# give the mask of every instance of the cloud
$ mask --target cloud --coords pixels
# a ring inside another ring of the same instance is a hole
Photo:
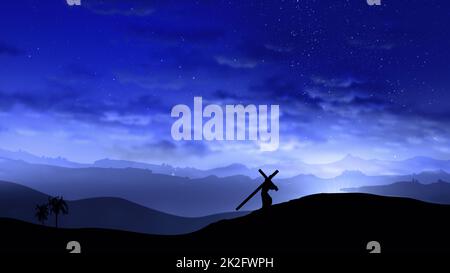
[[[238,58],[230,58],[222,56],[216,56],[215,59],[216,60],[218,64],[227,66],[233,68],[238,69],[242,68],[246,69],[250,69],[255,67],[257,66],[257,62],[256,61],[240,59]]]
[[[277,46],[270,44],[262,44],[256,43],[252,41],[245,41],[235,47],[235,52],[246,58],[253,60],[264,60],[264,62],[271,61],[276,61],[287,60],[294,55],[293,47],[283,46]]]
[[[276,45],[272,44],[265,44],[264,46],[266,49],[274,51],[278,53],[288,53],[292,51],[293,49],[293,47],[289,47]]]
[[[69,92],[63,93],[35,92],[23,92],[7,93],[0,91],[0,110],[7,111],[11,109],[16,105],[21,105],[34,110],[43,111],[47,111],[52,108],[56,107],[62,103],[70,101],[75,99],[74,95]]]
[[[182,141],[178,142],[166,140],[159,140],[161,141],[147,143],[142,146],[144,149],[146,148],[159,151],[157,152],[166,154],[191,156],[193,155],[197,156],[201,156],[207,154],[209,150],[204,142],[192,141]]]
[[[263,94],[267,96],[276,96],[279,98],[287,96],[294,96],[301,90],[297,84],[293,81],[277,75],[276,75],[265,78],[263,82],[255,85],[250,86],[250,91],[256,94]]]
[[[313,108],[317,110],[321,110],[320,104],[323,100],[319,97],[314,97],[304,90],[304,87],[294,80],[286,78],[282,76],[275,75],[266,78],[262,83],[255,84],[250,86],[249,89],[254,100],[259,100],[264,99],[272,104],[279,103],[283,102],[283,105],[290,105],[296,103],[301,103],[304,107]]]
[[[311,85],[307,86],[305,90],[313,97],[322,99],[322,102],[337,108],[341,106],[344,107],[353,107],[357,108],[366,107],[370,107],[382,109],[389,104],[383,94],[390,88],[386,85],[374,80],[364,80],[360,78],[350,76],[338,77],[311,76]]]
[[[149,90],[158,90],[171,91],[178,90],[183,87],[183,82],[178,79],[173,79],[173,77],[168,77],[163,75],[159,75],[158,77],[146,74],[122,72],[117,74],[117,79],[120,83],[125,84],[130,84],[138,86],[141,88]]]
[[[348,103],[348,104],[353,106],[370,107],[380,107],[382,108],[388,105],[387,101],[384,100],[379,98],[373,97],[369,97],[363,98],[365,97],[354,96]]]
[[[79,64],[74,63],[67,65],[65,69],[64,76],[71,78],[88,79],[90,80],[95,79],[102,75],[96,71],[89,69],[86,65],[82,64]]]
[[[359,84],[363,83],[363,81],[351,77],[341,78],[326,78],[318,76],[313,76],[312,79],[313,83],[324,87],[330,87],[347,88],[354,87]]]
[[[100,92],[95,94],[88,88],[83,88],[83,91],[69,83],[64,83],[57,80],[48,80],[44,88],[29,91],[13,92],[7,92],[0,90],[0,111],[8,112],[14,110],[15,107],[21,107],[33,111],[59,115],[72,119],[76,119],[93,123],[99,123],[124,126],[145,126],[154,120],[149,120],[148,116],[164,112],[169,113],[170,108],[158,98],[154,96],[146,94],[135,94],[124,97],[115,96],[110,97],[106,97]]]
[[[214,99],[221,100],[219,101],[232,100],[239,101],[245,99],[249,99],[241,94],[237,94],[233,92],[225,91],[227,90],[219,89],[221,90],[217,90],[211,94],[211,97]]]
[[[181,42],[200,43],[213,42],[217,40],[224,35],[224,31],[216,27],[208,26],[204,25],[197,27],[189,27],[181,25],[168,24],[164,24],[142,25],[134,25],[129,28],[130,33],[138,37],[148,39],[154,39],[162,41],[175,42]]]
[[[104,15],[114,15],[131,16],[135,16],[142,17],[151,15],[154,11],[154,7],[155,1],[135,0],[129,0],[125,1],[119,0],[83,0],[82,6],[86,7],[93,12],[97,14]]]
[[[391,42],[386,41],[383,39],[361,40],[363,39],[352,39],[348,41],[348,44],[353,47],[366,49],[369,50],[384,50],[388,51],[393,49],[395,48],[395,44]]]
[[[102,120],[106,121],[107,122],[116,122],[120,123],[124,125],[141,126],[145,126],[150,124],[151,120],[151,116],[149,115],[119,115],[118,113],[114,112],[107,112],[103,114]]]
[[[18,48],[8,44],[1,41],[0,42],[0,57],[1,55],[10,56],[19,56],[23,54],[23,51]]]
[[[189,159],[195,158],[200,159],[205,156],[209,156],[215,153],[210,150],[205,142],[193,141],[183,141],[179,142],[163,139],[161,140],[157,140],[131,146],[132,147],[116,147],[116,153],[122,158],[127,158],[133,160],[138,160],[151,161],[156,160],[160,162],[164,162],[174,163],[179,166],[184,164],[179,162],[178,158]]]

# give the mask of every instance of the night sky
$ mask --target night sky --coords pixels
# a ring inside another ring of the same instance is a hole
[[[207,1],[81,0],[81,7],[69,7],[64,0],[40,1],[11,0],[2,2],[0,12],[0,149],[23,150],[42,156],[62,156],[74,161],[91,162],[104,157],[205,168],[234,163],[244,163],[250,166],[266,163],[305,161],[311,163],[330,162],[350,153],[359,157],[396,160],[417,156],[428,156],[439,159],[450,159],[450,1],[382,0],[382,6],[368,6],[365,0]],[[192,105],[194,96],[203,96],[204,103],[233,104],[280,104],[280,146],[276,152],[263,152],[255,142],[247,141],[173,141],[169,131],[175,119],[170,116],[171,107],[181,103]]]

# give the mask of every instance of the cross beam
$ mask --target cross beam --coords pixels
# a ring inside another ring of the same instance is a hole
[[[236,210],[238,210],[248,202],[253,196],[259,192],[264,184],[264,183],[269,182],[271,182],[271,180],[274,176],[278,174],[279,171],[277,170],[269,176],[268,176],[260,169],[258,170],[265,179],[265,181],[253,192],[237,207],[236,206]]]

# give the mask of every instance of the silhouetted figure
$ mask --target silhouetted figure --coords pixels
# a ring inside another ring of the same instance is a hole
[[[266,179],[262,185],[261,191],[262,205],[262,209],[266,209],[272,205],[272,199],[269,194],[268,195],[269,190],[274,190],[278,191],[278,187],[269,179]]]
[[[268,193],[269,190],[274,190],[278,191],[278,187],[270,180],[280,171],[277,170],[272,174],[268,177],[260,168],[259,171],[264,178],[265,179],[263,183],[253,192],[235,209],[238,210],[246,203],[257,193],[261,190],[262,204],[262,208],[265,209],[271,206],[272,202],[272,199]]]

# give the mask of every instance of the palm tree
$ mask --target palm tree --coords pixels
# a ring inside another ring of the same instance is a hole
[[[54,214],[55,216],[55,225],[57,229],[58,227],[58,217],[60,213],[64,214],[68,214],[68,207],[67,203],[63,200],[63,197],[49,197],[49,203],[50,213]]]
[[[45,222],[48,218],[49,213],[49,209],[48,204],[43,204],[41,205],[36,205],[36,211],[35,216],[42,225],[45,225]]]

